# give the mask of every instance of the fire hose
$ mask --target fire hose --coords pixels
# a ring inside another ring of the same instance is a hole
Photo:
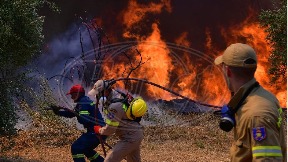
[[[169,92],[175,95],[187,100],[196,104],[198,104],[204,106],[215,108],[219,109],[223,107],[219,106],[217,106],[209,104],[205,104],[205,103],[198,102],[187,97],[173,91],[167,88],[154,83],[147,80],[136,78],[119,78],[115,79],[107,80],[111,86],[112,85],[114,84],[118,81],[129,80],[142,82],[148,84],[152,85],[159,88]]]
[[[100,141],[102,149],[103,149],[104,155],[106,158],[106,151],[104,145],[105,140],[104,142],[101,136],[96,134],[98,138]],[[97,122],[97,113],[99,113],[99,108],[98,107],[99,101],[97,98],[96,100],[95,109],[96,107],[95,114],[95,118]],[[107,142],[106,144],[108,145]],[[111,149],[110,146],[109,148]]]
[[[119,78],[115,79],[107,80],[111,86],[112,85],[114,84],[118,81],[128,81],[128,80],[141,82],[152,85],[153,86],[157,87],[173,94],[187,100],[196,104],[198,104],[204,106],[213,108],[218,109],[218,110],[214,111],[215,116],[216,115],[219,115],[221,112],[220,108],[221,110],[222,106],[218,106],[204,103],[199,102],[191,99],[187,97],[173,91],[165,87],[161,86],[157,84],[144,79],[134,78]],[[282,108],[283,111],[287,111],[287,108],[283,107]]]
[[[172,90],[165,87],[161,86],[157,84],[144,79],[134,78],[116,78],[118,79],[114,79],[106,80],[110,86],[111,86],[117,82],[118,81],[136,81],[141,82],[157,87],[177,96],[187,100],[193,103],[208,107],[216,108],[217,109],[221,109],[222,107],[223,106],[219,106],[203,103],[199,102],[182,95],[173,91]],[[104,154],[105,158],[106,156],[106,152],[105,148],[104,144],[105,145],[110,149],[112,149],[112,147],[103,140],[100,135],[97,135],[97,137],[99,140],[101,144]],[[78,113],[70,109],[64,107],[59,107],[76,115],[74,116],[81,117]],[[92,120],[92,119],[85,118],[85,120],[92,122],[95,122],[95,119]],[[213,113],[217,115],[219,115],[218,112],[219,114],[221,110],[218,110]],[[99,112],[98,107],[98,101],[97,99],[96,108]],[[46,108],[46,110],[51,110],[51,108]],[[287,109],[285,108],[281,108],[285,110]]]

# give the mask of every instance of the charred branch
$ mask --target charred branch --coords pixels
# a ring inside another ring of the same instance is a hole
[[[101,57],[97,58],[97,54],[95,45],[90,31],[90,28],[93,28],[91,26],[84,22],[82,22],[82,25],[83,23],[86,28],[88,32],[91,43],[93,47],[93,49],[95,56],[95,60],[97,60]],[[101,38],[100,41],[101,43]],[[98,35],[97,36],[98,38]],[[98,40],[99,42],[99,39]]]
[[[73,83],[73,80],[72,79],[68,77],[63,75],[58,74],[56,75],[55,75],[47,79],[49,81],[54,78],[56,77],[65,78],[69,80]]]
[[[126,52],[122,52],[127,58],[129,62],[130,66],[130,67],[129,71],[130,70],[127,75],[126,78],[129,78],[133,71],[137,70],[140,66],[144,64],[145,62],[142,63],[142,61],[143,59],[141,54],[137,48],[135,50],[140,57],[140,60],[136,66],[134,67],[132,62],[131,59],[132,61],[131,57],[128,56]],[[125,89],[128,84],[129,80],[125,80],[124,82],[126,83],[124,83]],[[125,69],[122,75],[124,75],[125,70],[126,72],[126,67]]]
[[[79,31],[80,42],[81,50],[81,58],[84,59],[84,55],[85,57],[84,53],[83,40],[80,28],[78,29]]]

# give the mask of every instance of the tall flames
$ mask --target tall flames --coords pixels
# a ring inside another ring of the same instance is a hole
[[[268,74],[269,64],[268,59],[272,49],[268,42],[266,41],[267,33],[266,33],[264,28],[262,28],[258,22],[249,22],[249,16],[243,23],[239,25],[241,27],[232,27],[230,32],[226,34],[225,34],[227,41],[228,39],[227,43],[230,44],[240,39],[240,40],[244,38],[245,38],[246,43],[252,46],[255,50],[257,54],[258,60],[258,64],[256,72],[255,77],[259,82],[262,85],[268,90],[274,94],[275,94],[279,101],[281,106],[286,107],[287,97],[287,84],[283,82],[282,83],[276,82],[278,83],[270,83],[269,75]]]
[[[125,28],[123,36],[129,39],[133,38],[137,42],[136,47],[141,54],[133,57],[137,63],[142,59],[143,64],[129,76],[132,77],[142,78],[171,89],[185,96],[197,101],[216,105],[220,105],[228,101],[230,96],[226,86],[225,81],[218,67],[213,66],[213,61],[216,56],[220,55],[223,51],[213,47],[214,43],[211,37],[209,28],[206,29],[206,35],[205,50],[201,56],[190,51],[180,50],[181,53],[176,53],[171,49],[171,45],[162,39],[160,30],[157,22],[152,23],[151,28],[151,32],[144,35],[133,33],[131,29],[140,21],[145,18],[145,14],[160,14],[164,9],[169,12],[173,12],[169,0],[163,0],[158,4],[154,3],[150,3],[146,5],[138,4],[135,0],[131,0],[125,11],[123,11],[123,24]],[[267,35],[262,27],[260,27],[259,23],[250,21],[250,15],[246,20],[236,26],[232,26],[228,31],[223,29],[221,34],[225,39],[227,47],[230,43],[240,42],[247,43],[253,47],[257,53],[259,63],[256,73],[256,79],[267,89],[276,95],[279,100],[282,107],[286,107],[287,86],[285,82],[280,85],[274,85],[269,83],[269,77],[268,73],[269,65],[268,58],[271,51],[271,47],[265,39]],[[111,66],[107,64],[104,68],[104,78],[113,78],[122,76],[123,71],[127,71],[127,62],[117,59],[117,69],[111,69]],[[177,97],[158,88],[150,86],[146,86],[145,91],[151,98],[159,98],[169,100]],[[191,45],[187,38],[188,32],[183,31],[173,43],[173,47],[180,46],[190,47]],[[178,67],[183,64],[186,67]]]

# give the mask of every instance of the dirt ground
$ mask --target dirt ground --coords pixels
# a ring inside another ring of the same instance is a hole
[[[142,148],[141,152],[142,160],[144,162],[186,162],[213,161],[217,162],[224,161],[229,161],[228,156],[228,152],[224,149],[228,149],[229,143],[226,147],[219,143],[216,147],[217,143],[216,138],[207,139],[210,137],[204,136],[200,139],[190,139],[186,138],[189,133],[193,137],[191,133],[192,129],[186,128],[187,134],[182,134],[182,136],[186,136],[183,140],[180,134],[180,137],[176,139],[171,139],[166,135],[162,134],[158,134],[156,139],[152,137],[146,137],[142,143]],[[15,162],[13,161],[21,162],[19,161],[28,162],[43,162],[71,162],[72,160],[70,153],[70,147],[69,143],[59,147],[43,145],[34,145],[19,149],[15,149],[13,148],[2,153],[2,160],[0,157],[0,161]],[[200,133],[199,130],[203,128],[198,128],[193,130],[193,134]],[[98,147],[97,149],[102,156],[103,154],[102,147]],[[161,135],[165,139],[160,139]],[[186,130],[182,130],[183,132]],[[110,143],[108,139],[109,145]]]
[[[229,143],[225,146],[217,140],[217,137],[209,136],[209,132],[202,133],[205,128],[201,127],[181,127],[180,129],[176,127],[171,127],[164,130],[160,129],[160,127],[150,127],[146,129],[146,134],[145,138],[142,143],[142,147],[141,151],[142,161],[147,162],[183,162],[216,161],[229,161],[228,156]],[[22,141],[22,147],[14,147],[1,153],[2,161],[20,161],[34,162],[38,161],[53,162],[71,162],[70,148],[70,144],[66,144],[59,146],[51,146],[43,144],[38,145],[37,143],[28,144],[29,141]],[[113,138],[111,136],[107,142],[113,146]],[[102,156],[103,152],[100,146],[97,149]],[[7,160],[3,160],[5,156]],[[149,134],[153,132],[156,134]],[[221,136],[225,138],[225,135]]]
[[[226,133],[218,128],[218,119],[210,115],[194,115],[196,114],[184,117],[190,120],[184,124],[169,126],[145,126],[145,137],[142,143],[141,150],[141,157],[143,162],[224,162],[229,161],[229,148],[231,144],[232,136],[232,132]],[[0,137],[0,161],[7,162],[71,162],[70,147],[71,143],[79,136],[81,132],[71,129],[69,131],[55,126],[51,129],[48,125],[40,127],[36,130],[24,131],[19,132],[17,136],[11,137]],[[114,145],[117,140],[114,135],[108,138],[107,143],[112,146]],[[96,150],[103,156],[103,152],[100,146]]]

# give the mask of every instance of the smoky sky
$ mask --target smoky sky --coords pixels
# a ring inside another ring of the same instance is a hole
[[[151,24],[154,22],[158,22],[162,38],[168,42],[172,42],[183,32],[188,32],[188,39],[196,50],[203,50],[206,37],[205,33],[206,27],[210,30],[212,39],[217,43],[217,46],[223,49],[226,45],[223,39],[220,35],[220,28],[227,28],[232,25],[240,24],[248,15],[250,9],[256,13],[254,16],[255,21],[257,21],[257,13],[259,13],[261,9],[268,9],[273,7],[273,4],[271,0],[192,0],[171,0],[172,12],[170,13],[164,9],[160,14],[148,14],[142,22],[139,22],[141,27],[140,31],[142,35],[148,34],[151,29]],[[100,18],[102,21],[102,28],[112,37],[116,37],[119,41],[123,41],[121,37],[124,29],[122,23],[119,19],[120,14],[127,8],[128,0],[86,0],[82,1],[76,0],[71,0],[67,1],[63,0],[54,1],[61,11],[60,13],[56,13],[49,10],[47,6],[40,10],[40,14],[45,15],[44,32],[45,42],[49,42],[62,33],[68,30],[71,25],[79,22],[79,17],[86,19]],[[159,3],[160,1],[137,0],[137,3],[147,4],[151,2]]]

